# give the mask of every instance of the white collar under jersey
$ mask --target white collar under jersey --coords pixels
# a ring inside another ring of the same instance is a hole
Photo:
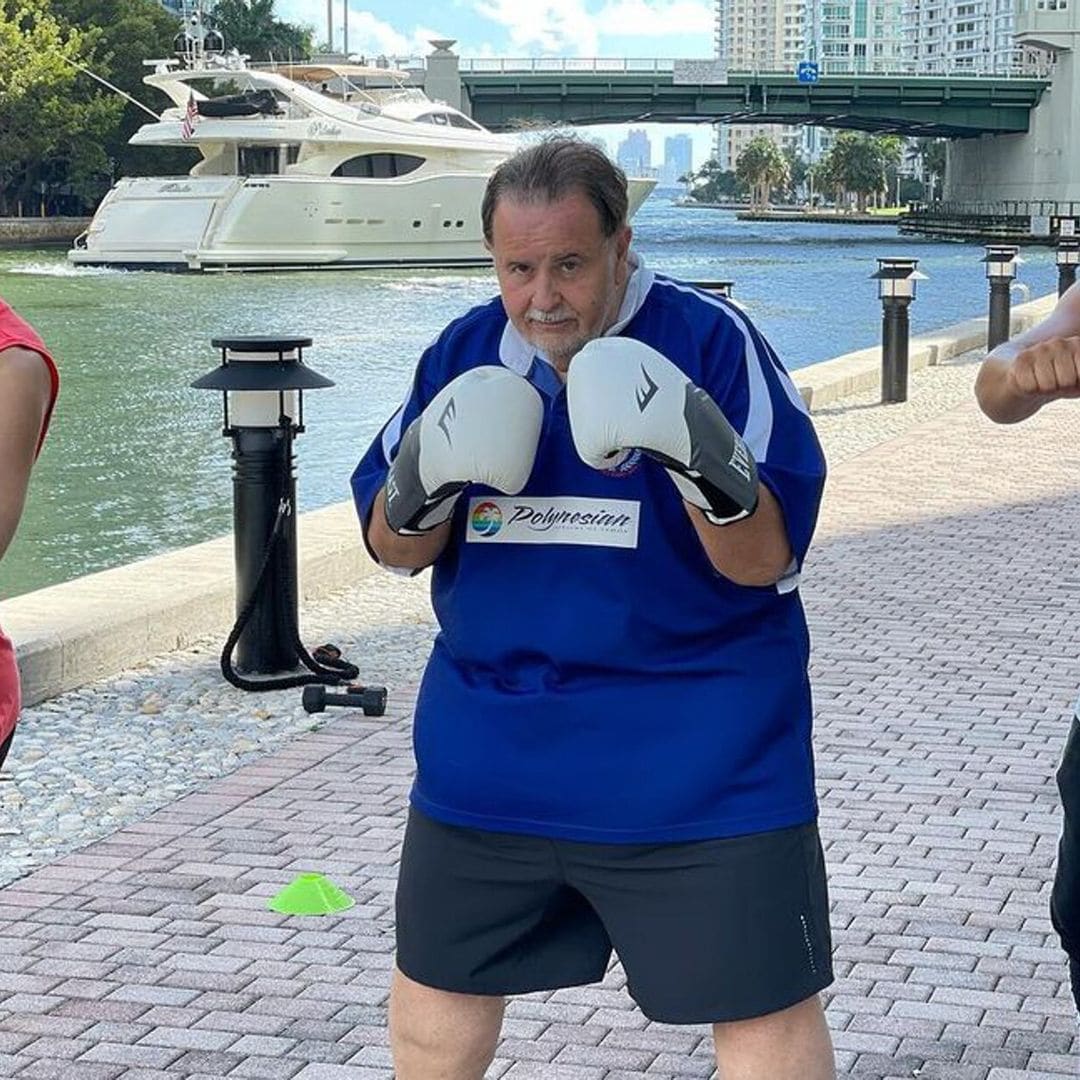
[[[620,333],[641,308],[654,280],[654,273],[645,266],[643,258],[631,249],[626,256],[631,271],[616,320],[605,332],[603,336],[611,336]],[[504,365],[522,376],[527,376],[535,356],[550,364],[548,357],[524,339],[508,318],[500,343],[499,358]]]

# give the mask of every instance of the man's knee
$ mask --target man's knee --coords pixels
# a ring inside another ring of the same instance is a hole
[[[835,1067],[831,1039],[820,998],[814,995],[791,1007],[749,1020],[714,1024],[713,1031],[717,1061],[723,1075],[738,1078],[767,1075],[778,1080],[835,1080]]]
[[[502,998],[453,993],[424,986],[395,970],[390,1003],[390,1036],[397,1074],[400,1080],[427,1080],[436,1076],[450,1080],[469,1080],[481,1078],[493,1058],[501,1026],[504,1003]]]

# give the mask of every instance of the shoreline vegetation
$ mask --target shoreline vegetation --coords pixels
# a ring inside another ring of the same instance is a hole
[[[734,211],[738,220],[757,221],[791,221],[824,222],[832,224],[885,224],[896,223],[908,207],[887,207],[862,212],[845,208],[810,208],[804,205],[775,205],[767,207],[752,207],[747,201],[731,200],[716,202],[700,201],[688,195],[675,200],[675,204],[684,208],[724,209]]]

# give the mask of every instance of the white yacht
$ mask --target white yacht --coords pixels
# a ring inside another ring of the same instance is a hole
[[[161,60],[143,81],[167,94],[174,105],[133,134],[131,145],[196,147],[202,157],[186,177],[126,177],[113,186],[67,256],[72,263],[195,271],[272,268],[418,267],[479,266],[489,262],[482,240],[479,207],[488,175],[518,144],[517,137],[492,134],[456,109],[428,98],[420,88],[407,85],[408,73],[359,63],[250,66],[236,53],[201,55],[196,63]],[[630,181],[631,214],[651,191],[653,180]]]

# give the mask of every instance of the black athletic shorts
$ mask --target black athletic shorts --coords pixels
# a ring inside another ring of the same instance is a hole
[[[593,844],[463,828],[437,822],[412,809],[406,830],[396,898],[398,967],[407,977],[429,987],[471,994],[510,995],[590,983],[603,979],[613,948],[625,968],[629,992],[649,1018],[670,1023],[713,1023],[757,1017],[794,1005],[833,982],[824,862],[816,823],[744,837],[663,844]]]
[[[1059,842],[1057,866],[1051,899],[1051,919],[1065,950],[1076,964],[1080,964],[1080,716],[1073,719],[1056,777],[1062,804],[1063,824]],[[1077,1005],[1080,1009],[1080,993],[1077,993]],[[1080,990],[1074,980],[1074,992]]]

